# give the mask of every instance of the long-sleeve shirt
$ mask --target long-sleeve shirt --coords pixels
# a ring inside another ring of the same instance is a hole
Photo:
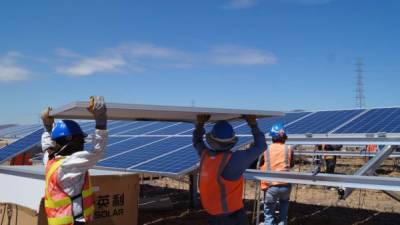
[[[92,137],[92,143],[93,147],[92,151],[82,151],[76,152],[70,156],[66,156],[63,162],[60,167],[58,177],[58,182],[65,192],[67,194],[72,197],[79,195],[82,191],[83,186],[86,172],[91,168],[93,168],[98,161],[102,158],[103,153],[106,148],[108,137],[108,131],[96,129],[95,133]],[[43,161],[46,166],[48,159],[48,155],[46,151],[48,149],[55,146],[56,144],[51,138],[50,133],[44,132],[42,135],[42,148],[45,154]],[[81,198],[73,199],[73,211],[75,216],[82,214],[82,202]],[[82,218],[78,220],[84,220]]]
[[[236,180],[240,178],[247,168],[266,150],[267,146],[265,137],[264,133],[260,131],[257,125],[251,126],[252,134],[254,139],[254,143],[246,149],[233,152],[231,157],[229,161],[224,169],[222,173],[222,177],[227,180]],[[205,144],[203,138],[205,131],[204,127],[201,125],[197,125],[193,133],[193,146],[197,151],[200,157],[201,157],[203,151],[207,150],[212,152],[216,152],[208,148]]]

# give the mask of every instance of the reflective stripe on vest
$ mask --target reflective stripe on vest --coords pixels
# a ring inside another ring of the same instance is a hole
[[[199,186],[200,188],[200,197],[203,207],[210,215],[215,215],[231,213],[238,210],[243,207],[242,194],[243,196],[243,177],[241,177],[237,180],[231,181],[224,179],[222,175],[223,171],[231,157],[232,152],[224,152],[213,155],[208,150],[204,150],[201,157],[200,168]]]
[[[70,225],[74,224],[74,220],[72,208],[72,202],[71,197],[66,194],[63,190],[57,183],[57,174],[58,170],[63,162],[65,158],[57,158],[59,159],[54,159],[48,162],[46,169],[46,177],[45,200],[45,207],[49,225]],[[86,173],[81,195],[83,206],[82,204],[83,214],[86,222],[91,222],[94,211],[93,194],[88,173]],[[50,187],[53,190],[49,190]]]
[[[275,152],[277,151],[276,147],[280,148],[279,144],[273,144],[269,146],[269,147],[264,153],[264,157],[265,161],[261,169],[262,170],[267,172],[272,171],[289,171],[290,165],[290,160],[291,150],[288,145],[284,144],[284,151],[283,158],[275,158],[280,155]],[[281,182],[261,181],[261,189],[265,190],[266,189],[270,186],[275,185],[280,185],[285,184],[287,183]],[[273,165],[271,164],[278,165],[278,168],[274,168],[270,165]],[[271,157],[271,151],[274,151],[274,157]],[[270,161],[275,160],[272,162]]]

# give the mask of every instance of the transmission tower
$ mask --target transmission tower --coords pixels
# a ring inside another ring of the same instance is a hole
[[[361,59],[357,59],[356,66],[356,107],[361,108],[365,108],[366,105],[365,100],[364,90],[363,73],[364,72],[362,67],[363,65],[362,59],[360,58]]]

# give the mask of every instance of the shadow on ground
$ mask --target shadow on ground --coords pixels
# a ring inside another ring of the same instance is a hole
[[[339,207],[332,207],[302,204],[302,203],[291,202],[289,213],[289,225],[400,225],[400,214],[394,213],[386,213],[368,210]],[[206,225],[206,216],[203,210],[197,208],[190,208],[190,196],[188,190],[179,190],[175,189],[158,187],[147,185],[141,185],[141,197],[169,196],[175,209],[166,211],[145,211],[139,210],[139,225],[146,225],[152,224],[157,225]],[[254,200],[245,200],[245,206],[251,222]]]

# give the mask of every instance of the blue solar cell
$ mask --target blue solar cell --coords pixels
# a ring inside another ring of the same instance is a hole
[[[191,123],[178,123],[174,126],[169,127],[159,130],[150,133],[148,134],[155,135],[172,135],[181,134],[185,133],[189,131],[192,132],[194,125]]]
[[[180,174],[184,171],[186,171],[196,166],[199,161],[198,155],[195,149],[191,145],[179,151],[166,155],[155,160],[152,160],[148,162],[130,169],[132,171],[142,171],[153,172],[157,173],[161,171],[164,173],[176,174]]]
[[[379,109],[372,109],[367,112],[336,131],[335,133],[341,134],[346,133],[375,133],[379,132],[396,133],[400,133],[400,108],[383,108]]]
[[[114,157],[107,157],[101,160],[98,164],[98,166],[110,167],[123,168],[128,168],[136,165],[163,154],[183,148],[183,146],[190,146],[192,142],[190,137],[178,137],[174,138],[163,138],[157,141],[132,150],[125,151],[125,153],[119,155]]]
[[[20,138],[40,128],[41,126],[38,124],[32,124],[30,125],[20,125],[12,127],[7,128],[0,131],[0,137],[5,138],[13,139],[18,138]]]
[[[151,122],[142,126],[123,132],[118,133],[118,134],[123,135],[141,135],[157,131],[163,129],[164,129],[177,123],[173,122]]]
[[[40,143],[41,136],[43,132],[43,129],[39,129],[21,139],[14,142],[9,145],[4,147],[0,149],[0,163],[1,163],[15,156],[28,150],[36,145]]]
[[[323,134],[328,133],[341,125],[346,122],[363,112],[365,110],[343,110],[339,111],[322,111],[311,114],[305,118],[298,121],[288,126],[287,127],[287,134],[303,134],[308,133],[319,134]]]
[[[274,123],[278,122],[282,122],[286,124],[290,123],[305,116],[309,114],[309,112],[301,112],[297,113],[286,113],[285,116],[280,117],[276,117],[264,118],[258,119],[258,124],[261,131],[265,132],[269,132],[270,129]],[[251,134],[250,128],[245,124],[239,128],[235,129],[237,135],[238,134]]]
[[[185,147],[178,151],[173,152],[164,156],[147,162],[131,168],[130,171],[134,171],[139,172],[141,171],[156,172],[162,171],[164,173],[176,174],[180,174],[185,171],[187,172],[190,169],[194,168],[195,165],[199,163],[199,158],[196,150],[190,145],[190,146]],[[249,142],[253,137],[239,137],[239,140],[236,146],[237,148],[244,144]]]

